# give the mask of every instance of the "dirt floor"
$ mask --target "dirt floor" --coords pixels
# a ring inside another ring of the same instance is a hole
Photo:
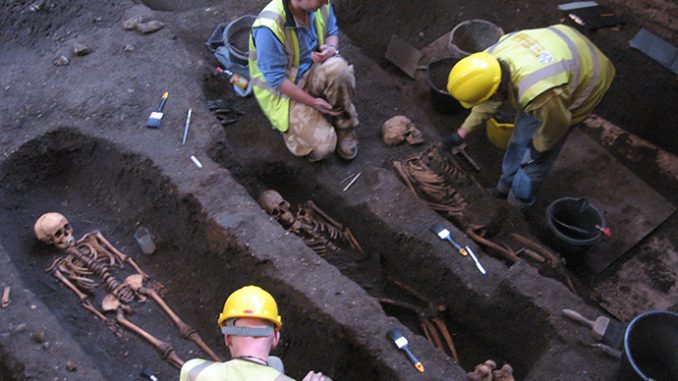
[[[483,168],[477,174],[459,157],[445,159],[462,170],[450,178],[466,203],[463,223],[428,207],[403,181],[394,165],[420,156],[464,120],[464,111],[444,115],[433,108],[424,71],[411,79],[383,57],[393,33],[425,52],[462,20],[486,19],[509,31],[566,22],[555,1],[491,1],[482,3],[435,0],[420,3],[402,0],[379,3],[349,0],[333,0],[342,31],[341,52],[354,66],[357,79],[360,153],[352,163],[333,157],[318,164],[292,157],[251,98],[238,98],[225,80],[212,74],[216,61],[204,43],[217,25],[245,14],[257,14],[267,0],[130,1],[0,1],[1,26],[0,129],[0,291],[10,286],[10,304],[0,310],[0,380],[135,380],[148,367],[161,379],[177,379],[177,372],[146,342],[127,329],[119,336],[79,305],[78,298],[46,270],[62,252],[36,241],[32,224],[45,212],[58,211],[69,219],[78,237],[98,229],[113,246],[134,258],[176,313],[224,360],[229,357],[215,322],[226,295],[245,284],[260,284],[277,298],[284,324],[282,344],[274,353],[283,358],[288,374],[300,380],[309,368],[321,370],[336,380],[463,380],[475,365],[490,358],[513,366],[516,380],[615,380],[620,362],[586,345],[594,342],[589,330],[561,316],[562,308],[572,308],[592,317],[605,314],[626,323],[643,310],[678,309],[678,243],[675,236],[678,175],[678,136],[670,107],[678,104],[676,76],[627,44],[639,28],[630,13],[624,26],[585,32],[614,62],[618,73],[610,93],[596,112],[602,119],[587,122],[580,130],[598,146],[596,152],[663,199],[668,218],[646,228],[649,232],[602,272],[537,262],[522,256],[517,263],[471,241],[463,229],[481,223],[488,238],[517,250],[520,246],[510,235],[517,232],[545,246],[544,208],[562,190],[590,188],[606,180],[604,173],[551,181],[534,209],[524,215],[481,190],[496,183],[502,154],[481,132],[470,139],[468,152]],[[295,208],[309,200],[353,233],[364,253],[337,239],[337,249],[319,254],[271,218],[256,204],[260,192],[274,188]],[[127,318],[174,348],[180,358],[207,357],[196,345],[184,339],[156,303],[135,301]],[[422,146],[386,146],[381,139],[381,123],[398,114],[411,118],[427,140]],[[482,276],[469,258],[460,257],[428,230],[435,223],[441,223],[476,251],[488,274]],[[400,327],[427,371],[421,376],[385,336],[392,327]],[[236,122],[223,126],[205,105],[211,99],[226,99],[235,110]],[[454,340],[458,361],[444,341],[438,348],[426,339],[427,328],[444,323]],[[124,22],[138,16],[164,23],[164,28],[146,35],[123,27]],[[164,91],[170,92],[160,129],[149,129],[143,125]],[[155,236],[156,252],[144,255],[132,238],[140,225],[148,228]],[[134,274],[129,265],[109,269],[118,280]],[[97,309],[107,292],[101,284],[89,298]],[[187,143],[181,144],[187,109],[193,112]],[[634,200],[629,190],[615,189],[620,198]],[[72,49],[84,44],[90,51],[78,56]],[[345,191],[346,177],[361,176]]]

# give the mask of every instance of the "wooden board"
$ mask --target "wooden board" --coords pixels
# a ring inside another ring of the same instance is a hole
[[[613,233],[611,238],[603,237],[586,253],[585,264],[594,274],[601,272],[645,237],[676,211],[675,206],[614,159],[609,153],[581,131],[575,130],[568,138],[555,164],[545,181],[539,193],[537,207],[542,216],[549,203],[561,197],[586,197],[602,212]]]
[[[675,234],[675,223],[672,227],[652,236],[643,246],[639,253],[629,260],[623,263],[613,276],[609,277],[593,288],[594,297],[602,307],[619,320],[628,322],[640,313],[651,310],[660,309],[666,310],[678,306],[678,250],[667,236]],[[671,220],[678,220],[675,215]]]

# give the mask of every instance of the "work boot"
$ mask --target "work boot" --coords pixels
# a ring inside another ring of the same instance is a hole
[[[337,154],[343,159],[348,160],[352,160],[357,156],[358,152],[358,141],[356,133],[353,129],[338,129],[337,132]]]

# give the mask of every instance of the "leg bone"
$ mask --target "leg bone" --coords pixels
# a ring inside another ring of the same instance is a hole
[[[119,324],[140,336],[156,348],[162,355],[164,360],[168,362],[176,368],[180,369],[184,362],[177,356],[175,351],[172,346],[167,343],[160,340],[141,328],[125,318],[122,307],[117,309],[116,319]]]
[[[443,320],[439,316],[432,319],[435,324],[443,337],[453,358],[456,363],[459,363],[459,359],[457,351],[451,336]]]
[[[192,341],[214,360],[219,362],[223,361],[206,344],[195,330],[181,319],[161,297],[153,288],[149,288],[143,287],[143,280],[141,274],[133,275],[126,278],[125,283],[130,285],[132,289],[136,291],[140,294],[148,297],[155,301],[178,328],[182,337],[186,338]]]

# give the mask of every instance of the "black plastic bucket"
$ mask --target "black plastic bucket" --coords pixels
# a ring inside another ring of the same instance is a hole
[[[207,46],[212,52],[216,52],[221,47],[225,47],[227,54],[223,55],[229,61],[229,65],[224,65],[228,68],[231,68],[231,64],[243,66],[247,67],[249,55],[249,33],[256,16],[252,15],[243,15],[227,23],[220,24],[213,32],[207,42]]]
[[[242,65],[247,65],[249,57],[249,35],[251,27],[256,18],[254,15],[243,15],[234,20],[227,25],[224,32],[224,38],[226,46],[228,46],[233,62]]]
[[[551,235],[551,243],[553,247],[559,251],[570,261],[575,261],[580,260],[576,256],[585,252],[602,236],[601,229],[605,227],[606,223],[603,214],[585,198],[564,197],[554,201],[546,208],[546,218],[547,226]]]
[[[461,22],[454,27],[449,36],[449,44],[458,57],[464,57],[477,52],[483,51],[497,42],[504,33],[502,28],[486,20],[474,19]]]
[[[643,313],[634,318],[626,329],[624,340],[624,351],[617,379],[619,381],[673,381],[678,380],[678,313],[658,310]]]
[[[459,60],[459,58],[452,57],[448,57],[432,61],[428,66],[427,79],[430,90],[430,94],[433,107],[437,112],[444,114],[454,114],[464,110],[463,106],[453,97],[447,92],[447,79],[452,68]]]

